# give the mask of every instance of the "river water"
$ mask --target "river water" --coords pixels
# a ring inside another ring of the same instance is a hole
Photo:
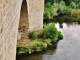
[[[17,59],[15,60],[80,60],[80,26],[77,22],[71,23],[63,23],[59,24],[58,22],[56,23],[55,24],[55,25],[59,31],[61,31],[64,36],[64,39],[59,41],[57,44],[51,47],[50,47],[46,50],[42,52],[38,53],[34,53],[30,55],[23,55],[17,56]]]

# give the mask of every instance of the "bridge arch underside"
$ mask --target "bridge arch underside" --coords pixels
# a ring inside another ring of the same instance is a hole
[[[23,40],[21,39],[27,38],[29,27],[28,15],[28,11],[27,0],[23,0],[20,13],[20,17],[18,30],[18,40]]]

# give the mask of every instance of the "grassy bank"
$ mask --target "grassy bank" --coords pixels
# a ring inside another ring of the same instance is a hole
[[[53,3],[53,0],[48,1],[50,0],[46,1],[44,11],[44,19],[46,19],[50,20],[54,18],[54,16],[59,16],[57,15],[65,14],[73,16],[77,15],[75,16],[80,15],[80,4],[78,4],[79,2],[78,3],[74,1],[70,1],[68,5],[67,3],[68,1],[61,0],[59,1],[54,1]]]
[[[63,34],[62,36],[61,32],[59,32],[53,23],[49,23],[51,24],[45,24],[44,27],[43,31],[37,34],[35,31],[31,31],[29,34],[29,40],[24,43],[19,43],[17,46],[17,54],[22,54],[23,53],[30,54],[34,52],[38,52],[43,50],[47,48],[47,46],[52,46],[53,45],[52,42],[56,43],[57,41],[58,43],[59,39],[63,39]]]

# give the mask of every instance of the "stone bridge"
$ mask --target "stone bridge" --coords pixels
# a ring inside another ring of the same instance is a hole
[[[16,50],[18,35],[17,37],[18,33],[19,32],[28,33],[28,32],[33,30],[37,31],[41,31],[43,28],[43,18],[44,4],[44,0],[0,0],[0,60],[16,60]]]

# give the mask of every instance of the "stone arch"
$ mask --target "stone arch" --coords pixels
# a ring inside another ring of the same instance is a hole
[[[36,32],[38,30],[42,30],[43,26],[43,13],[44,1],[43,3],[44,0],[0,0],[0,60],[15,60],[16,54],[16,48],[17,40],[18,28],[20,24],[19,22],[20,20],[20,13],[22,1],[24,2],[24,1],[27,3],[25,4],[27,11],[26,10],[27,13],[27,18],[29,27],[28,25],[29,32],[30,31],[36,29]]]
[[[27,0],[23,0],[22,3],[20,14],[20,17],[18,30],[18,40],[21,40],[21,36],[23,38],[26,38],[28,33],[29,27],[28,12],[28,7]]]

